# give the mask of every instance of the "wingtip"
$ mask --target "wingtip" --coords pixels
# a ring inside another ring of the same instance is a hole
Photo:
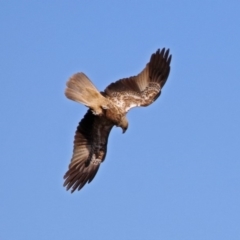
[[[165,47],[160,50],[159,48],[156,52],[157,55],[161,55],[161,57],[165,59],[168,65],[170,65],[172,59],[172,55],[170,54],[169,56],[170,50],[170,48],[165,48]]]
[[[63,186],[65,187],[67,191],[70,190],[71,190],[71,194],[72,193],[77,190],[78,191],[82,189],[86,184],[91,182],[94,178],[100,166],[100,164],[98,165],[94,165],[92,164],[87,167],[81,168],[72,168],[71,163],[69,169],[66,173],[63,178],[65,179]]]
[[[172,55],[171,54],[168,58],[167,63],[170,65],[172,59]]]
[[[167,59],[169,54],[169,50],[168,48],[165,52],[164,57],[165,58]]]

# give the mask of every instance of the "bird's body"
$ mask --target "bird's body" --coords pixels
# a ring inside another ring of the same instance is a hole
[[[106,158],[108,137],[113,126],[117,126],[122,128],[124,133],[128,127],[128,122],[126,116],[127,112],[133,107],[148,106],[158,98],[170,72],[170,66],[171,56],[169,56],[169,50],[162,49],[162,51],[159,50],[151,56],[150,62],[146,66],[141,73],[133,77],[122,79],[109,85],[103,92],[99,92],[86,75],[82,73],[78,73],[72,76],[67,83],[65,94],[68,98],[86,105],[89,109],[79,124],[75,135],[73,155],[69,168],[64,177],[65,181],[64,186],[66,186],[67,190],[71,188],[73,193],[76,189],[80,190],[87,182],[91,182],[97,172],[100,165]]]

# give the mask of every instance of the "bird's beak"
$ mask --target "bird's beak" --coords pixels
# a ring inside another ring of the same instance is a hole
[[[123,135],[126,131],[126,129],[122,129],[122,130]]]

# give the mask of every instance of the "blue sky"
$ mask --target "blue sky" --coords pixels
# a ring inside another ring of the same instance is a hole
[[[151,0],[131,1],[15,1],[0,2],[0,67],[1,90],[0,99],[1,122],[0,135],[0,197],[0,239],[7,240],[83,239],[90,240],[143,240],[147,239],[184,240],[240,239],[240,106],[239,90],[240,86],[240,28],[239,1],[155,1]],[[128,113],[129,129],[123,136],[119,128],[114,128],[110,135],[107,156],[93,182],[74,194],[64,191],[62,178],[71,158],[74,133],[78,123],[86,112],[86,108],[65,98],[64,93],[66,80],[75,72],[82,71],[102,90],[112,81],[137,74],[142,70],[153,52],[162,47],[170,48],[173,57],[170,76],[159,99],[148,108],[134,109]]]

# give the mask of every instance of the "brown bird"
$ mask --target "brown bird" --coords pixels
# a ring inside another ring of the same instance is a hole
[[[147,106],[154,102],[160,95],[162,89],[168,77],[170,70],[171,54],[169,57],[169,50],[162,49],[158,49],[151,57],[149,62],[140,74],[127,78],[122,79],[110,84],[103,92],[99,92],[97,89],[84,73],[76,73],[68,80],[65,93],[66,97],[72,100],[83,104],[89,108],[83,119],[80,121],[75,134],[73,154],[69,168],[64,177],[65,181],[64,186],[72,191],[79,190],[88,182],[89,183],[93,180],[98,170],[100,165],[106,158],[108,137],[113,126],[121,127],[124,133],[128,127],[128,123],[126,115],[129,110],[134,107]]]

